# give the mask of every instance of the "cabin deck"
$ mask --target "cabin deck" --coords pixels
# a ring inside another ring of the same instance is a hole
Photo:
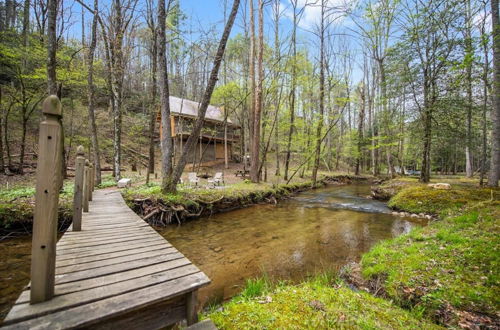
[[[128,207],[118,191],[100,190],[94,192],[90,212],[83,214],[81,232],[68,230],[57,243],[55,295],[50,301],[29,305],[30,293],[29,286],[23,291],[4,321],[3,326],[7,329],[48,329],[87,328],[155,329],[187,319],[189,324],[196,321],[196,295],[197,289],[210,283],[209,278],[178,251]]]

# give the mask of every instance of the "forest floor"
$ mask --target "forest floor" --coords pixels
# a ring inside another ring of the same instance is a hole
[[[288,327],[327,328],[353,327],[370,328],[430,328],[442,326],[476,329],[477,328],[500,328],[500,189],[477,188],[477,182],[459,177],[437,177],[433,182],[446,182],[452,184],[449,190],[434,189],[419,183],[413,178],[394,179],[384,183],[381,188],[387,192],[390,206],[398,210],[439,215],[439,220],[431,222],[427,227],[414,229],[409,233],[394,239],[382,241],[363,256],[361,262],[348,265],[338,274],[324,274],[310,279],[298,285],[283,283],[270,283],[265,279],[250,280],[241,294],[222,306],[212,306],[202,317],[211,318],[219,328],[238,328],[243,324],[256,328],[281,328],[285,323]]]

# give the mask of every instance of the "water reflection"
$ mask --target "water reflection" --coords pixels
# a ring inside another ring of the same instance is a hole
[[[212,280],[212,284],[200,293],[203,303],[210,299],[226,299],[237,293],[246,278],[258,276],[264,273],[275,279],[299,280],[305,276],[328,269],[336,269],[351,261],[355,261],[374,244],[378,241],[408,232],[413,226],[424,224],[413,219],[394,217],[383,203],[366,198],[370,193],[368,184],[337,187],[330,187],[307,192],[276,205],[260,205],[227,213],[215,215],[210,218],[190,222],[180,227],[169,227],[160,231],[171,243],[204,271]]]

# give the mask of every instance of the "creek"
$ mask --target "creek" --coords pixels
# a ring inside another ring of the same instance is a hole
[[[412,227],[426,225],[425,220],[406,218],[392,215],[390,209],[383,203],[369,198],[370,192],[370,184],[353,184],[341,186],[330,186],[301,193],[277,204],[264,204],[215,215],[186,223],[181,226],[172,226],[157,229],[169,242],[209,276],[213,283],[199,291],[199,296],[202,304],[217,302],[230,298],[241,290],[247,279],[265,275],[272,280],[288,280],[295,283],[308,276],[327,271],[335,271],[350,262],[356,261],[378,241],[400,235],[409,231]]]
[[[335,271],[350,262],[356,261],[378,241],[400,235],[409,231],[412,227],[426,225],[424,220],[394,216],[384,203],[370,199],[370,184],[354,184],[341,186],[330,186],[305,192],[275,204],[263,204],[219,214],[185,223],[181,226],[171,226],[155,229],[213,280],[210,285],[200,290],[199,297],[201,304],[226,300],[239,292],[247,279],[265,275],[272,280],[285,280],[297,282],[309,276],[326,271]],[[29,282],[31,245],[31,236],[0,240],[0,321],[4,317],[24,287]]]

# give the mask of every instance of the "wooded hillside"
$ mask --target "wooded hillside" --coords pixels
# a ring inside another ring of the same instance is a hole
[[[479,176],[481,184],[498,185],[500,169],[500,100],[500,40],[498,36],[498,1],[468,0],[427,1],[415,0],[310,1],[296,0],[221,1],[212,11],[221,19],[210,22],[189,14],[180,0],[114,0],[110,1],[0,0],[0,168],[7,174],[22,174],[37,155],[36,139],[42,99],[47,95],[47,73],[55,66],[54,86],[48,88],[60,97],[64,106],[65,160],[69,164],[79,143],[87,148],[97,168],[111,168],[118,179],[122,167],[138,163],[154,171],[155,151],[161,150],[164,189],[172,191],[185,166],[185,160],[172,165],[168,95],[200,102],[199,119],[182,151],[189,153],[203,128],[204,107],[212,104],[224,109],[225,117],[242,126],[240,162],[249,154],[251,181],[265,180],[270,170],[287,180],[311,172],[314,182],[319,169],[364,172],[380,175],[414,174],[427,183],[433,173],[452,174],[463,172],[469,177]],[[156,118],[160,111],[167,138],[160,142]],[[56,46],[56,61],[47,60],[47,51]]]

